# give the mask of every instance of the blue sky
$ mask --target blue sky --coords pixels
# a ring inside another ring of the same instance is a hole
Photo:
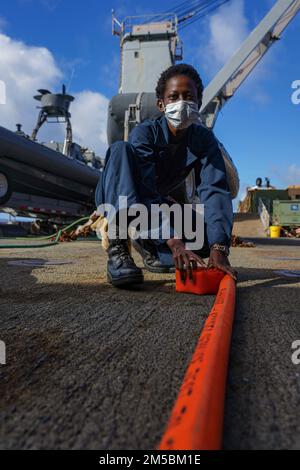
[[[75,131],[82,140],[86,138],[92,146],[102,141],[97,150],[103,153],[105,149],[105,112],[107,101],[117,92],[119,73],[119,38],[111,36],[111,8],[115,9],[117,17],[121,19],[128,15],[155,13],[170,10],[180,2],[171,0],[161,1],[156,0],[148,1],[119,0],[111,1],[89,0],[82,1],[60,0],[2,0],[0,8],[0,30],[9,43],[3,43],[1,53],[6,44],[9,52],[5,58],[0,59],[0,76],[10,70],[9,77],[26,74],[25,83],[29,83],[28,88],[20,87],[15,79],[9,88],[7,108],[0,108],[0,124],[11,128],[18,118],[23,119],[28,133],[35,117],[34,104],[31,98],[35,87],[50,87],[58,89],[63,82],[70,86],[70,92],[77,94],[78,104],[84,108],[83,116],[75,113]],[[231,154],[240,172],[242,191],[245,186],[253,184],[257,176],[269,176],[274,185],[300,184],[299,140],[300,106],[293,105],[291,99],[292,92],[291,85],[294,80],[300,80],[300,13],[283,34],[283,39],[272,48],[253,73],[219,115],[215,132]],[[206,85],[251,30],[267,12],[276,0],[233,0],[210,16],[182,30],[181,38],[184,44],[184,61],[197,67]],[[95,113],[95,122],[84,129],[84,116]],[[13,59],[13,53],[25,48],[24,62]]]

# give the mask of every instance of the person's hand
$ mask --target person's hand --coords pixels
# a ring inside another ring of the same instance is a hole
[[[193,280],[193,269],[196,269],[197,265],[203,266],[207,267],[203,259],[190,250],[187,250],[184,244],[181,240],[177,239],[170,239],[167,243],[172,252],[173,257],[175,266],[180,272],[181,281],[185,282],[186,276],[186,272],[187,272],[190,280]]]
[[[209,268],[213,267],[218,269],[228,274],[236,281],[237,281],[237,273],[231,266],[227,256],[223,253],[217,250],[213,249],[212,249],[210,253],[210,257],[209,259],[208,266]]]

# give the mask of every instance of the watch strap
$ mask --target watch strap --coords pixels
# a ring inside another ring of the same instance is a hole
[[[223,244],[216,243],[211,246],[211,249],[213,249],[222,253],[226,256],[230,255],[229,254],[229,248],[228,246]]]

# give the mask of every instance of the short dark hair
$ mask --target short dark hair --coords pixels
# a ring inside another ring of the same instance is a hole
[[[200,102],[202,102],[203,91],[204,87],[201,79],[198,73],[195,68],[188,64],[181,63],[181,64],[172,65],[161,74],[156,87],[156,95],[158,99],[163,99],[166,87],[167,81],[171,78],[178,75],[184,75],[190,77],[194,81],[197,88],[198,100]]]

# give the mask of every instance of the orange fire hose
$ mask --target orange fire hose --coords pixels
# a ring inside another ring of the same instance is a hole
[[[221,281],[214,305],[206,321],[192,358],[187,370],[180,390],[165,431],[158,448],[162,450],[221,450],[222,439],[225,393],[228,363],[232,329],[235,307],[235,281],[227,274]]]

